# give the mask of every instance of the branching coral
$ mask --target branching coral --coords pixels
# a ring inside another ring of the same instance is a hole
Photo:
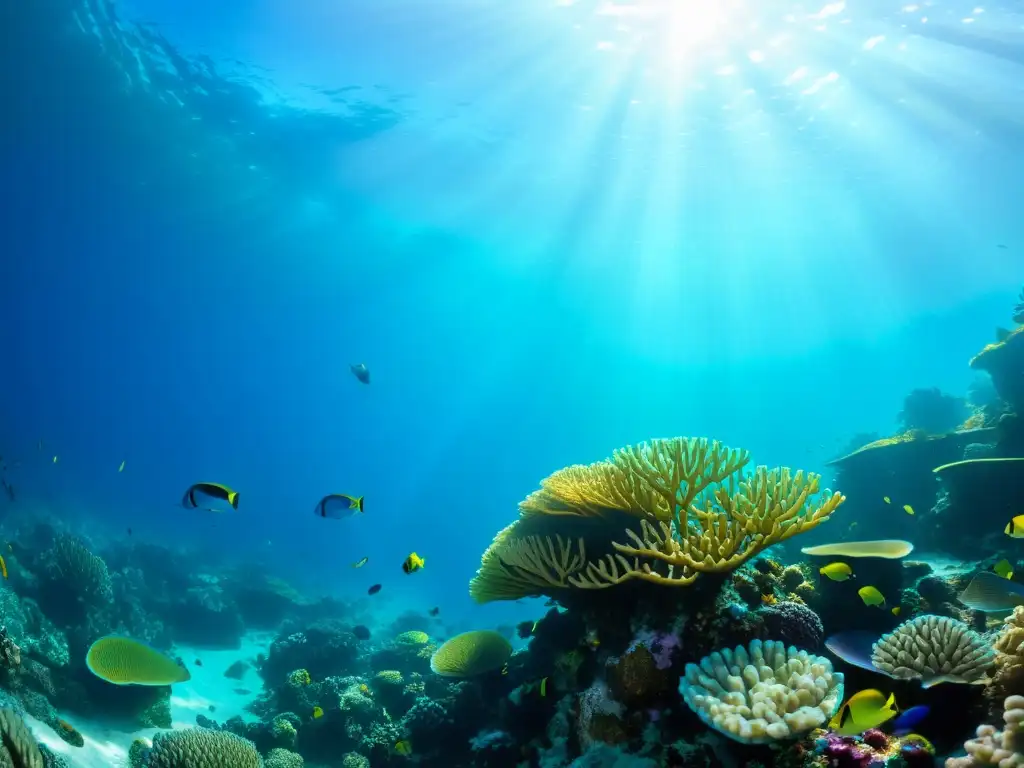
[[[1017,768],[1024,765],[1024,735],[1021,725],[1024,720],[1024,696],[1012,696],[1005,699],[1003,718],[1006,727],[1001,731],[990,725],[982,725],[977,729],[976,738],[967,741],[964,745],[967,757],[948,758],[945,764],[946,768],[979,768],[983,766],[999,766],[999,768]]]
[[[571,587],[600,590],[635,578],[675,586],[689,586],[700,574],[732,571],[764,549],[823,523],[845,499],[840,493],[820,492],[820,475],[759,467],[747,474],[742,473],[750,458],[746,451],[726,448],[715,440],[680,438],[654,440],[615,451],[611,459],[586,466],[578,465],[557,471],[520,505],[520,519],[498,533],[483,558],[469,591],[478,602],[514,599]],[[588,523],[587,538],[570,532],[573,521]],[[592,539],[598,542],[598,557],[588,560],[587,546]]]
[[[967,683],[986,683],[985,675],[994,662],[995,653],[986,640],[962,622],[948,617],[924,615],[903,623],[891,633],[882,636],[872,647],[872,664],[882,672],[899,679],[920,679],[925,686],[943,681]]]

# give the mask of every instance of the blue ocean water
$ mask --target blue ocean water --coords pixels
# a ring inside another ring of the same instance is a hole
[[[758,463],[823,470],[857,432],[893,433],[904,396],[918,386],[964,395],[976,375],[965,364],[1006,320],[1021,286],[1024,231],[1018,183],[1024,172],[1024,15],[1014,2],[697,2],[581,0],[376,0],[202,3],[161,0],[18,0],[0,11],[4,92],[0,136],[0,455],[21,463],[8,473],[21,508],[101,537],[155,541],[191,552],[198,572],[208,561],[251,562],[311,593],[355,598],[382,582],[376,605],[384,615],[439,605],[454,631],[514,622],[536,614],[528,603],[472,604],[466,588],[491,537],[515,517],[517,503],[557,467],[603,459],[617,447],[661,436],[704,435],[749,448]],[[176,506],[185,488],[199,480],[223,481],[241,493],[238,513],[205,516]],[[344,522],[314,518],[314,503],[330,491],[365,496],[366,515]],[[426,558],[424,571],[406,577],[400,564],[412,550]],[[348,368],[361,361],[372,373],[367,387]]]

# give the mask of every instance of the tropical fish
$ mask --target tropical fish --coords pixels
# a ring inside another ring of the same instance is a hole
[[[428,611],[429,616],[434,617],[438,616],[440,612],[440,608],[438,607],[434,607]]]
[[[54,455],[52,461],[54,464],[58,463],[58,459],[59,459],[58,455]]]
[[[857,735],[868,729],[876,728],[899,714],[894,694],[886,695],[876,689],[867,689],[857,693],[847,700],[829,723],[829,728],[841,735]]]
[[[358,364],[350,364],[350,369],[354,376],[361,382],[365,384],[370,384],[370,374],[367,366],[363,363]]]
[[[1024,515],[1019,515],[1012,518],[1005,528],[1004,531],[1005,534],[1014,538],[1024,538]]]
[[[319,706],[314,706],[312,709],[312,719],[318,719],[322,717],[324,713],[322,708]]]
[[[993,571],[998,575],[1005,579],[1012,579],[1014,571],[1012,566],[1007,559],[1003,559],[993,567]]]
[[[367,684],[363,683],[359,685],[359,690],[363,695],[368,696],[372,695],[370,690]]]
[[[983,571],[977,574],[958,597],[959,601],[970,608],[985,612],[1010,612],[1018,605],[1024,605],[1024,586],[1008,580],[992,572]]]
[[[122,461],[120,464],[118,471],[119,472],[123,472],[123,471],[125,467],[125,461]]]
[[[930,712],[930,707],[926,705],[917,705],[901,712],[893,723],[893,732],[897,735],[903,735],[911,732],[927,717]]]
[[[425,565],[425,559],[420,557],[416,552],[412,552],[405,560],[402,565],[402,569],[406,574],[410,574],[422,569]]]
[[[358,625],[352,628],[352,632],[355,637],[360,640],[366,640],[370,639],[371,635],[369,628],[364,625]]]
[[[858,594],[866,606],[885,606],[885,599],[881,592],[874,586],[866,586],[859,589]]]
[[[935,755],[935,746],[926,738],[920,734],[910,733],[909,734],[901,735],[901,745],[919,745],[927,752],[931,755]]]
[[[238,509],[239,494],[228,487],[219,483],[201,482],[192,485],[185,493],[182,502],[182,506],[188,509],[200,508],[200,499],[204,496],[214,499],[227,502],[234,509]],[[218,511],[210,508],[203,508],[209,511]]]
[[[203,667],[202,661],[199,659],[197,657],[194,661],[194,665],[199,667]]]
[[[848,564],[841,562],[833,562],[819,569],[819,573],[834,581],[841,582],[853,577],[853,573],[852,569]]]
[[[901,611],[901,607],[899,606],[894,606],[891,610],[892,615],[897,616],[897,617],[900,615]]]
[[[86,665],[93,674],[107,682],[117,685],[163,686],[188,681],[192,677],[186,668],[170,657],[140,642],[123,636],[109,635],[96,640],[87,651]]]
[[[368,556],[364,556],[359,560],[352,564],[352,567],[357,569],[363,567],[368,561]]]
[[[911,515],[915,515],[915,512],[911,505],[907,504],[905,504],[902,508],[907,514]]]
[[[871,541],[843,542],[802,548],[801,552],[806,555],[817,556],[850,557],[876,557],[890,559],[899,559],[909,555],[915,547],[910,542],[899,540],[873,540]]]
[[[342,519],[364,513],[364,505],[363,496],[355,497],[344,494],[329,494],[321,499],[314,509],[314,514],[323,518]]]
[[[3,579],[6,580],[8,579],[8,571],[6,563],[3,557],[0,555],[0,575],[2,575]]]
[[[412,753],[412,748],[411,743],[407,740],[399,740],[395,745],[395,752],[400,755],[407,756]]]
[[[883,499],[884,503],[887,504],[891,504],[891,500],[890,497],[886,496],[884,496]]]
[[[851,665],[874,672],[879,672],[872,662],[873,645],[879,640],[879,633],[857,630],[838,633],[825,639],[825,648],[843,661]]]
[[[372,595],[377,594],[382,588],[382,584],[374,584],[368,589],[367,594]]]
[[[762,603],[769,606],[777,604],[778,600],[774,594],[770,594],[768,595],[762,594],[761,599]]]
[[[544,677],[540,682],[539,691],[541,697],[546,697],[548,677]]]

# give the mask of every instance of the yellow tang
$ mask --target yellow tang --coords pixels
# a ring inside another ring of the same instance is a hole
[[[87,651],[86,665],[93,674],[106,681],[118,685],[164,686],[189,680],[191,676],[188,670],[170,657],[142,643],[126,637],[111,635],[96,640]]]
[[[898,714],[894,693],[887,696],[876,689],[867,689],[852,696],[841,708],[829,723],[829,728],[840,735],[857,735],[868,729],[876,728],[894,717]]]
[[[402,569],[406,574],[410,574],[419,570],[425,566],[425,559],[420,557],[416,552],[412,552],[405,560],[402,565]]]
[[[885,606],[885,599],[881,592],[874,586],[866,586],[859,589],[858,594],[866,606]]]
[[[901,611],[901,607],[900,606],[896,606],[891,609],[891,611],[892,615],[897,616],[899,616]]]
[[[1024,538],[1024,515],[1019,515],[1011,519],[1011,520],[1004,529],[1005,534],[1014,538]]]
[[[903,509],[907,514],[911,515],[915,515],[915,512],[911,505],[907,504],[905,504],[904,506],[903,504]]]
[[[848,564],[840,562],[833,562],[821,568],[819,572],[831,580],[839,582],[847,580],[853,576],[852,568]]]
[[[411,743],[407,740],[399,740],[395,745],[395,750],[399,755],[406,756],[410,755],[412,752],[412,748]]]
[[[322,717],[324,713],[320,706],[314,706],[312,710],[312,715],[313,719],[318,719]]]
[[[998,575],[1006,579],[1012,579],[1014,571],[1012,566],[1007,559],[1003,559],[993,567],[993,571]]]

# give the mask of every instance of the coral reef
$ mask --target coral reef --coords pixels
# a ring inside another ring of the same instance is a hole
[[[962,622],[946,617],[923,615],[903,623],[894,631],[881,637],[872,649],[872,663],[876,668],[897,679],[918,679],[927,685],[940,680],[967,683],[982,682],[995,661],[995,652],[985,639]]]
[[[968,756],[949,758],[945,764],[946,768],[979,768],[983,766],[999,766],[999,768],[1013,768],[1024,765],[1024,736],[1021,725],[1024,720],[1024,696],[1012,696],[1005,699],[1003,715],[1004,728],[1001,732],[991,725],[982,725],[977,730],[975,738],[967,741],[963,746]]]
[[[152,747],[142,756],[142,768],[262,768],[262,759],[252,742],[230,733],[199,728],[192,728],[184,730],[159,733],[154,737]]]

